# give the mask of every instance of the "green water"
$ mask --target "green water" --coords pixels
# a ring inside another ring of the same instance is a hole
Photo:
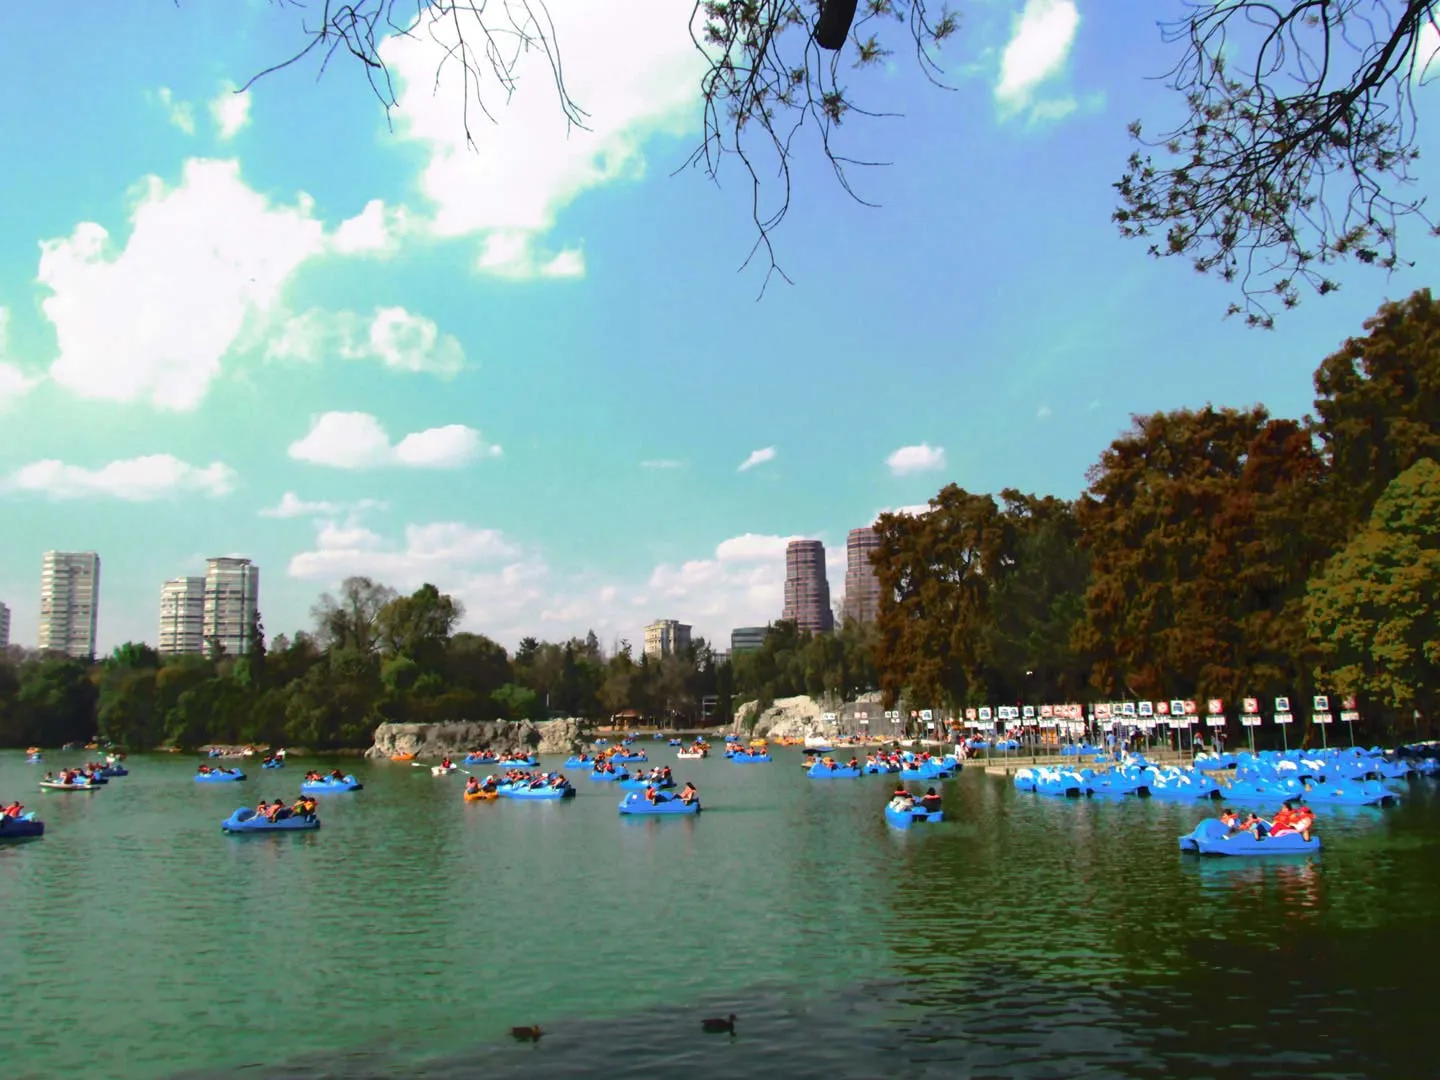
[[[897,1060],[924,1076],[1212,1076],[1243,1064],[1246,1075],[1400,1076],[1428,1059],[1428,1001],[1439,951],[1440,804],[1431,781],[1415,781],[1399,809],[1322,812],[1323,855],[1261,864],[1182,859],[1174,844],[1208,809],[1155,802],[1050,801],[973,770],[944,785],[948,822],[904,832],[886,827],[880,813],[892,778],[812,782],[783,749],[773,765],[736,766],[721,759],[676,763],[678,779],[695,781],[709,810],[696,819],[620,819],[613,786],[577,779],[580,797],[560,803],[462,803],[462,780],[396,764],[355,765],[365,791],[323,797],[318,833],[227,837],[218,823],[239,804],[294,794],[306,761],[232,785],[195,785],[193,757],[132,757],[131,772],[92,796],[38,792],[38,773],[84,756],[52,754],[42,768],[0,755],[0,796],[42,811],[44,840],[0,847],[0,972],[9,991],[0,1052],[5,1077],[226,1075],[465,1076],[551,1068],[629,1076],[677,1066],[703,1076],[761,1071],[791,1053],[789,1075],[871,1075]],[[736,1038],[698,1035],[700,1015],[739,1013]],[[548,1033],[538,1046],[514,1046],[505,1033],[516,1024],[540,1024]],[[654,743],[651,758],[670,762],[674,751]]]

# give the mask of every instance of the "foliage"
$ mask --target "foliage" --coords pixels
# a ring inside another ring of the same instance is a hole
[[[1357,696],[1401,713],[1417,709],[1430,716],[1440,702],[1440,464],[1430,457],[1417,462],[1391,482],[1377,502],[1368,522],[1310,584],[1306,601],[1307,626],[1320,654],[1321,668],[1338,692]]]
[[[1237,284],[1242,297],[1229,308],[1253,326],[1272,328],[1275,310],[1298,304],[1302,285],[1322,296],[1338,288],[1331,267],[1344,257],[1390,270],[1399,267],[1398,222],[1406,216],[1424,217],[1421,198],[1409,192],[1411,166],[1418,156],[1412,92],[1435,57],[1423,35],[1435,29],[1435,0],[1233,0],[1227,3],[1192,3],[1190,17],[1165,27],[1166,38],[1184,50],[1168,82],[1183,99],[1188,113],[1178,126],[1155,139],[1144,138],[1139,120],[1129,126],[1137,148],[1116,187],[1122,204],[1113,214],[1123,236],[1150,239],[1151,256],[1189,258],[1197,270]]]
[[[1345,258],[1391,270],[1401,265],[1397,225],[1406,217],[1426,218],[1411,170],[1417,157],[1414,88],[1434,74],[1437,0],[1181,0],[1189,15],[1161,25],[1162,36],[1179,54],[1165,84],[1183,103],[1183,119],[1157,137],[1146,136],[1138,119],[1128,128],[1136,145],[1116,186],[1120,203],[1113,216],[1123,236],[1143,239],[1157,258],[1180,257],[1238,287],[1241,297],[1228,308],[1252,326],[1272,328],[1275,310],[1294,307],[1304,286],[1323,296],[1338,288],[1332,268]],[[778,268],[770,237],[791,206],[791,168],[810,140],[845,190],[857,198],[846,169],[863,164],[836,145],[837,130],[847,118],[885,116],[865,107],[850,82],[859,71],[879,80],[897,49],[912,53],[924,79],[942,86],[938,50],[959,33],[959,17],[941,0],[691,0],[688,31],[705,67],[700,83],[703,136],[690,159],[717,180],[724,157],[737,157],[751,186],[757,251],[769,258],[766,282]],[[449,66],[458,64],[459,118],[468,142],[475,113],[493,122],[500,106],[520,88],[522,58],[533,54],[548,74],[564,124],[584,128],[589,116],[567,87],[562,54],[585,43],[561,42],[545,0],[353,0],[305,12],[287,32],[299,38],[289,55],[256,77],[308,61],[322,74],[336,58],[356,61],[387,113],[398,103],[381,44],[391,34],[430,38],[435,44],[437,87]],[[688,6],[677,2],[675,32],[682,35]],[[282,12],[301,5],[272,0]]]
[[[1408,720],[1410,707],[1436,721],[1435,548],[1440,502],[1435,501],[1440,442],[1440,323],[1428,291],[1387,306],[1365,324],[1370,333],[1321,363],[1316,378],[1318,421],[1273,418],[1264,407],[1184,409],[1133,418],[1133,427],[1110,444],[1088,475],[1089,487],[1074,504],[1005,490],[998,500],[948,485],[920,516],[883,514],[876,527],[882,541],[873,558],[882,587],[875,657],[886,701],[938,706],[1123,698],[1146,699],[1359,693],[1372,714]]]

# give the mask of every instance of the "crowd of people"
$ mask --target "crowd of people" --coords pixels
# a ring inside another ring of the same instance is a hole
[[[1305,804],[1297,804],[1296,800],[1287,800],[1279,811],[1268,821],[1250,811],[1243,819],[1232,809],[1227,807],[1221,812],[1220,819],[1229,829],[1228,836],[1248,831],[1258,839],[1283,836],[1298,833],[1304,841],[1309,842],[1314,822],[1314,812]]]

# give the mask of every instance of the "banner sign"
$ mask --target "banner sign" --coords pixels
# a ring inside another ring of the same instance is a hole
[[[1212,715],[1206,718],[1206,726],[1213,728],[1217,728],[1224,727],[1226,723],[1226,718],[1222,715]]]
[[[1293,715],[1287,712],[1277,712],[1274,716],[1273,720],[1276,725],[1287,725],[1293,723]],[[1279,700],[1286,700],[1284,699],[1276,699]]]
[[[1345,710],[1340,713],[1340,719],[1347,724],[1352,724],[1359,720],[1359,712],[1352,710]]]
[[[1255,727],[1260,726],[1261,722],[1260,716],[1254,714],[1242,715],[1241,722],[1244,727]]]
[[[1333,722],[1333,718],[1331,714],[1327,712],[1317,712],[1312,717],[1313,722],[1318,725],[1328,725]]]

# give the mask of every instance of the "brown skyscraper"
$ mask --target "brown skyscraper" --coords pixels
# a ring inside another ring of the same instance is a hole
[[[783,620],[794,621],[801,632],[814,633],[831,632],[835,626],[826,571],[824,543],[813,540],[794,540],[787,545]]]
[[[880,584],[874,568],[870,561],[870,553],[879,546],[880,538],[874,527],[852,529],[847,536],[847,563],[843,609],[844,617],[863,623],[873,622],[878,616],[881,591]]]

